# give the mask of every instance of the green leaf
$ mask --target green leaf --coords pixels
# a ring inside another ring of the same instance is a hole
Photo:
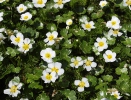
[[[33,82],[31,83],[30,83],[28,87],[34,89],[43,89],[43,86],[38,84],[40,83],[38,82]]]
[[[57,31],[57,28],[55,24],[51,23],[50,23],[48,24],[47,25],[47,29],[52,32],[53,31]]]
[[[91,81],[91,85],[94,86],[97,84],[97,78],[95,76],[87,75],[87,78],[90,83]]]
[[[119,4],[124,0],[115,0],[115,3]]]
[[[113,77],[112,75],[105,75],[101,77],[103,78],[103,80],[110,82],[112,81]]]
[[[20,67],[15,67],[17,68],[13,68],[12,71],[12,72],[17,73],[19,73],[21,69]]]
[[[63,94],[70,100],[77,100],[75,91],[67,89],[63,91],[60,92]]]
[[[40,94],[39,95],[36,99],[37,100],[50,100],[49,95],[48,97],[44,91]]]
[[[81,36],[82,37],[86,35],[84,30],[77,29],[72,33],[76,36]]]
[[[83,40],[80,45],[80,48],[84,54],[90,53],[91,52],[92,46],[90,46],[87,42]]]
[[[17,83],[20,83],[20,78],[19,77],[15,77],[11,80]]]

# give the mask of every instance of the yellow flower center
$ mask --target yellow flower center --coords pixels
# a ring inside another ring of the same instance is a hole
[[[18,10],[23,11],[23,8],[21,8]]]
[[[58,73],[59,69],[55,67],[54,68],[53,66],[52,71],[56,71],[54,72]]]
[[[51,80],[52,78],[53,77],[49,74],[47,74],[46,77],[47,80]]]
[[[114,94],[115,97],[118,98],[118,94]]]
[[[100,42],[98,43],[100,47],[104,46],[104,42]]]
[[[85,86],[85,82],[81,81],[79,84],[79,87],[84,87]]]
[[[43,4],[43,0],[37,0],[37,4]]]
[[[85,66],[90,66],[92,62],[89,60],[88,61],[87,60],[85,64],[87,65]]]
[[[17,85],[16,87],[15,85],[11,87],[10,90],[11,93],[15,93],[17,90]]]
[[[104,7],[106,4],[104,1],[101,6]]]
[[[79,62],[76,60],[74,61],[74,65],[78,65]]]
[[[107,58],[110,59],[112,58],[112,55],[109,54],[108,56],[107,54]]]
[[[126,3],[129,7],[131,4],[131,0],[127,0]]]
[[[63,3],[63,0],[58,0],[57,4],[60,5]]]
[[[112,25],[116,25],[116,21],[112,21],[112,23],[111,21]]]
[[[48,37],[49,41],[50,41],[54,39],[54,37],[55,36],[51,35]]]
[[[87,28],[91,28],[91,26],[88,22],[88,24],[85,24],[86,29]]]
[[[114,34],[118,34],[119,31],[118,30],[114,30],[113,32]]]
[[[23,47],[24,50],[28,50],[29,48],[29,44],[24,44]]]
[[[20,41],[20,37],[16,37],[18,38],[15,38],[15,40],[18,44]]]
[[[51,59],[51,54],[50,53],[46,53],[45,56],[45,57],[49,59],[50,57]]]
[[[71,20],[69,23],[68,21],[68,25],[71,25],[72,24]]]
[[[24,19],[27,20],[28,18],[27,14],[25,17],[24,15]]]

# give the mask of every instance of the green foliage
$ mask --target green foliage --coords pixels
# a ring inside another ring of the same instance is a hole
[[[39,95],[36,99],[37,100],[50,100],[48,96],[47,96],[45,92],[43,92],[40,94]]]

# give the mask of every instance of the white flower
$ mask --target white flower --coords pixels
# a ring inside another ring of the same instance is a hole
[[[112,50],[107,50],[103,55],[103,56],[105,60],[105,62],[114,62],[116,59],[116,53],[111,51]]]
[[[42,81],[43,79],[45,84],[46,83],[55,82],[56,78],[56,74],[57,73],[53,72],[50,73],[44,70],[43,73],[42,77],[41,75]]]
[[[22,86],[22,83],[17,83],[13,81],[10,81],[8,87],[9,85],[9,89],[5,89],[4,92],[4,94],[7,94],[12,96],[13,97],[18,97],[16,96],[20,93],[19,89],[20,90]]]
[[[27,98],[22,98],[19,100],[30,100]]]
[[[47,48],[43,50],[40,52],[40,54],[42,57],[41,58],[48,63],[51,63],[52,61],[52,57],[53,59],[56,55],[55,50],[54,52],[51,48]]]
[[[94,46],[97,47],[99,52],[103,51],[103,50],[108,48],[107,41],[106,43],[106,38],[102,37],[104,38],[99,38],[99,37],[95,40],[98,41],[94,43]]]
[[[69,2],[71,0],[54,0],[55,4],[54,5],[55,8],[61,8],[62,9],[65,3]]]
[[[120,96],[120,93],[118,91],[114,91],[110,94],[112,95],[116,98],[119,99],[123,96]]]
[[[51,32],[53,33],[49,32],[46,34],[47,38],[43,40],[45,41],[43,42],[46,42],[48,46],[49,45],[53,45],[55,42],[56,37],[57,39],[58,32],[55,31]]]
[[[32,14],[28,13],[30,12],[25,12],[27,13],[22,14],[20,20],[27,21],[31,19],[32,18]]]
[[[38,8],[43,8],[44,7],[46,2],[48,1],[46,0],[34,0],[32,1],[35,7],[37,8],[40,7]]]
[[[17,8],[17,11],[20,13],[24,12],[28,9],[27,8],[24,4],[20,4]]]
[[[82,16],[79,20],[80,22],[85,23],[87,20],[87,16],[83,15],[85,16]]]
[[[0,23],[3,19],[3,12],[0,12]]]
[[[123,6],[128,6],[131,11],[131,0],[123,0]]]
[[[12,43],[15,45],[19,45],[18,44],[23,42],[23,37],[24,39],[22,32],[21,34],[20,32],[15,35],[17,36],[12,35],[10,36],[11,42]]]
[[[120,29],[122,27],[118,24],[120,24],[120,20],[115,16],[112,16],[112,18],[110,22],[109,20],[106,24],[106,27],[116,29]]]
[[[5,37],[4,36],[1,32],[0,34],[0,43],[4,43],[4,41],[3,40],[7,38]]]
[[[2,3],[7,0],[0,0],[0,3]]]
[[[93,68],[97,66],[97,64],[98,63],[94,62],[93,63],[94,57],[89,57],[85,60],[84,61],[85,64],[82,66],[88,71],[89,71]]]
[[[0,31],[1,33],[5,31],[5,28],[0,28]]]
[[[26,38],[23,40],[24,41],[18,44],[19,48],[18,50],[21,52],[27,53],[29,50],[30,49],[32,48],[32,44],[29,42],[31,42],[29,38]]]
[[[75,80],[74,83],[76,86],[79,86],[78,89],[79,92],[83,92],[84,91],[84,87],[89,87],[89,83],[87,78],[83,77],[81,81],[79,80]]]
[[[73,22],[72,19],[68,19],[67,21],[66,19],[66,25],[70,26],[70,24],[71,26]]]
[[[72,63],[69,65],[72,67],[78,68],[78,67],[83,65],[83,61],[81,57],[75,57],[77,58],[72,58],[71,61]]]
[[[108,33],[110,36],[112,35],[116,37],[119,36],[120,36],[124,33],[119,32],[119,30],[114,30],[110,29]]]
[[[57,79],[58,77],[58,76],[62,75],[64,73],[64,69],[60,67],[62,66],[62,64],[58,62],[52,62],[54,63],[49,63],[48,66],[49,67],[45,70],[48,72],[55,72],[56,74]]]
[[[86,21],[85,23],[81,25],[84,30],[92,31],[90,30],[96,28],[94,26],[94,22],[92,21],[88,22]]]
[[[101,0],[99,4],[102,8],[107,5],[107,1],[105,0],[102,0],[102,2]]]

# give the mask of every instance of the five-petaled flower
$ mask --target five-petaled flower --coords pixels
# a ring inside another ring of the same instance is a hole
[[[116,53],[111,51],[112,50],[106,50],[106,51],[103,55],[103,56],[105,60],[105,62],[114,62],[116,59]]]
[[[89,21],[85,21],[83,25],[82,23],[81,25],[84,30],[92,31],[90,30],[95,28],[94,23],[93,21],[87,22]]]
[[[24,12],[28,9],[27,8],[24,4],[20,4],[17,8],[17,11],[20,13]]]
[[[114,30],[110,29],[108,33],[109,36],[114,35],[112,36],[118,37],[116,36],[120,36],[124,33],[121,32],[120,33],[118,29]]]
[[[27,53],[32,47],[31,40],[28,38],[26,38],[23,40],[24,41],[18,44],[19,48],[18,50],[21,52]]]
[[[83,61],[81,57],[75,57],[77,58],[73,58],[72,57],[70,66],[73,67],[78,68],[78,67],[83,65]]]
[[[88,71],[89,71],[93,68],[97,66],[97,64],[98,63],[94,62],[93,63],[94,57],[88,57],[85,61],[84,59],[84,63],[83,67]]]
[[[54,52],[51,48],[47,48],[43,50],[40,52],[40,54],[42,57],[41,58],[48,63],[50,63],[54,60],[51,59],[54,58],[56,55],[55,50]]]
[[[123,6],[128,6],[131,11],[131,0],[123,0]]]
[[[32,18],[32,14],[28,12],[27,12],[23,14],[22,13],[20,20],[27,21],[31,19]]]
[[[115,16],[112,16],[112,19],[106,23],[106,27],[114,29],[120,29],[121,28],[120,24],[120,20]]]
[[[56,78],[58,78],[58,76],[62,75],[64,73],[64,69],[60,67],[63,65],[59,62],[52,62],[54,63],[49,63],[48,66],[49,67],[45,70],[48,72],[55,72],[56,74]]]
[[[110,94],[112,95],[116,98],[119,99],[123,96],[120,96],[120,93],[118,91],[114,91]]]
[[[94,47],[95,45],[96,49],[97,47],[99,52],[103,51],[103,50],[108,48],[107,42],[105,41],[107,41],[105,37],[101,38],[98,37],[96,40],[97,42],[94,43]]]
[[[107,5],[107,1],[106,0],[102,0],[102,2],[101,0],[99,4],[101,7],[102,8]]]
[[[51,73],[46,71],[45,69],[43,72],[43,75],[41,77],[45,84],[46,83],[55,82],[57,78],[56,77],[56,73],[55,72],[51,72]]]
[[[23,39],[24,37],[22,33],[19,32],[15,35],[17,36],[11,35],[10,37],[11,43],[15,45],[19,45],[18,44],[23,42]]]
[[[74,83],[76,86],[79,86],[78,89],[79,92],[83,92],[84,91],[84,87],[89,87],[89,83],[87,78],[83,77],[82,80],[75,80]]]
[[[57,39],[58,32],[55,31],[51,32],[53,33],[49,32],[46,34],[47,38],[43,40],[45,41],[43,42],[46,42],[48,46],[49,45],[53,45],[55,42],[56,37]]]
[[[10,80],[8,87],[9,85],[9,89],[5,89],[4,92],[4,94],[7,94],[12,96],[13,97],[18,97],[16,96],[20,93],[19,89],[20,90],[22,86],[22,83],[17,83],[11,80],[11,82]]]
[[[65,3],[69,2],[71,0],[54,0],[55,4],[54,5],[55,8],[61,8],[62,9]]]
[[[35,7],[38,8],[43,8],[45,5],[47,1],[48,0],[34,0],[32,1]]]

